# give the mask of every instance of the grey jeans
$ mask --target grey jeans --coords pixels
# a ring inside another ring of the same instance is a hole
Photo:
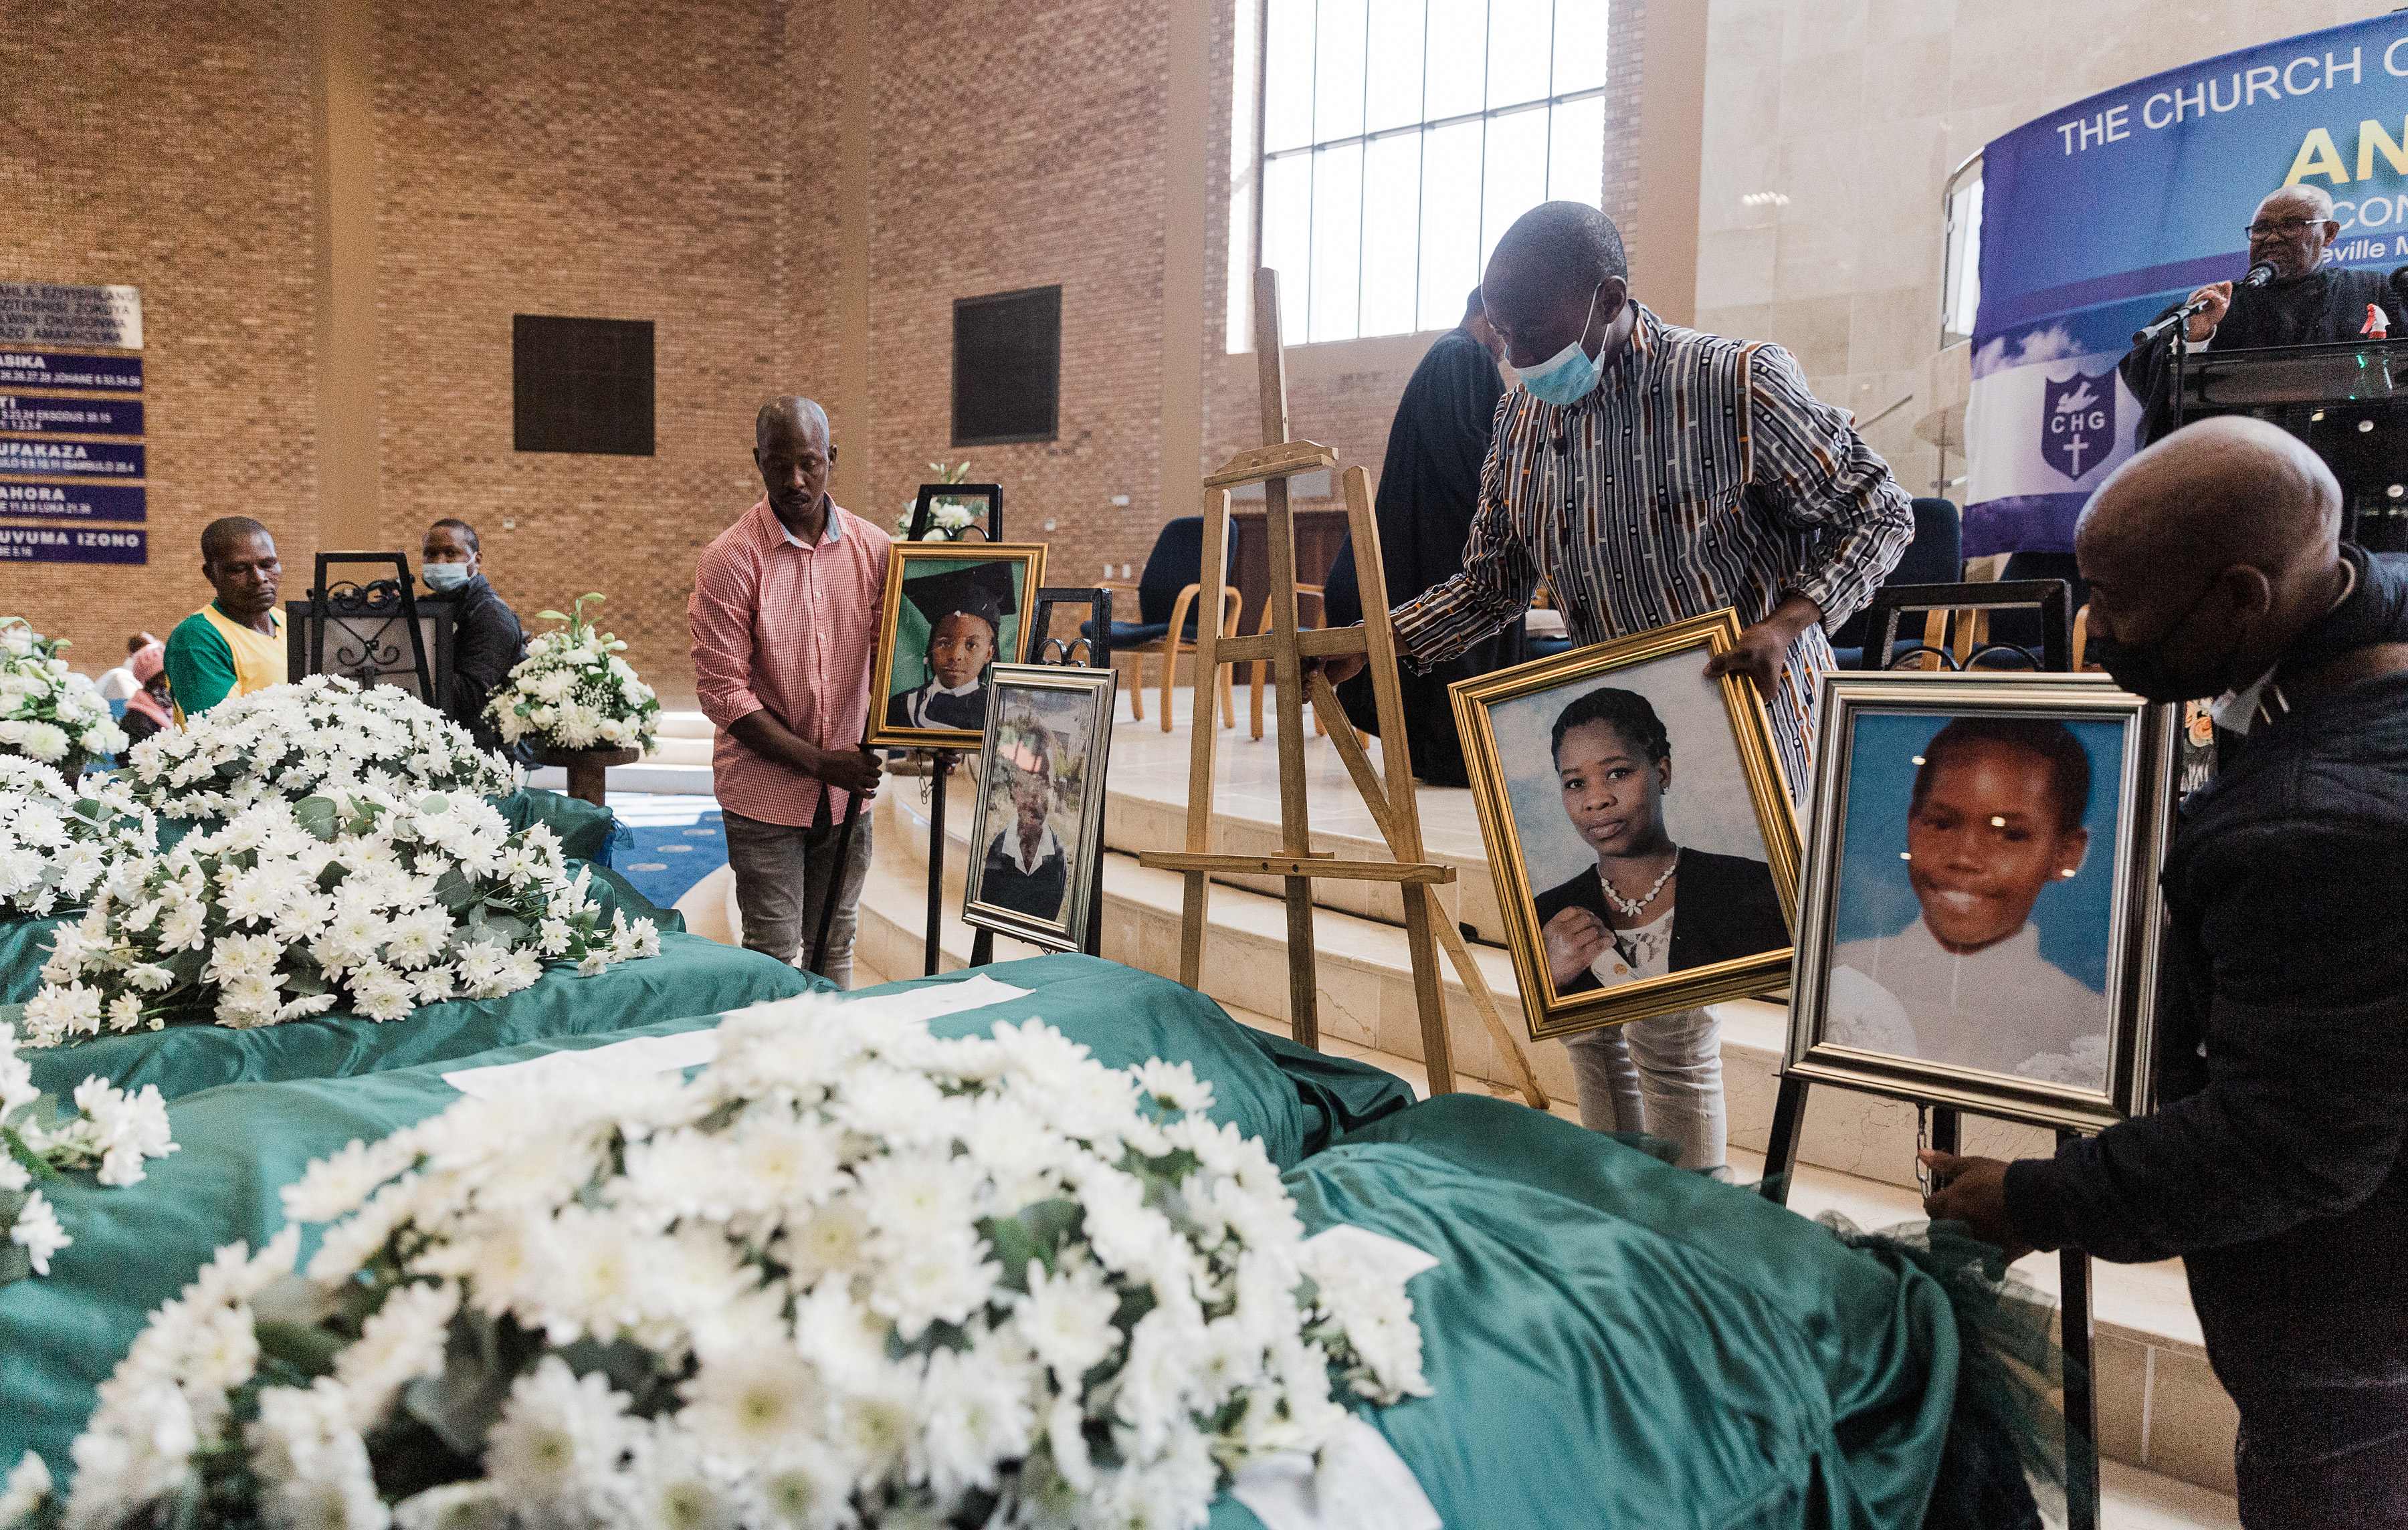
[[[835,913],[829,927],[828,945],[814,969],[842,987],[851,987],[858,906],[870,860],[872,834],[867,813],[856,820],[840,873],[834,864],[840,826],[829,821],[808,828],[775,824],[723,810],[730,866],[734,876],[744,946],[793,965],[800,964],[804,944],[815,937],[832,882],[837,887]]]
[[[1718,1170],[1726,1166],[1727,1131],[1717,1020],[1708,1009],[1697,1008],[1584,1033],[1567,1039],[1574,1065],[1583,1125],[1597,1131],[1645,1132],[1678,1145],[1683,1168]]]

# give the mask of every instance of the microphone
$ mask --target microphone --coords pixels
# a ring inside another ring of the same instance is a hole
[[[2161,319],[2134,332],[2132,338],[2134,345],[2149,344],[2207,307],[2205,299],[2195,299],[2186,303]],[[2251,266],[2235,287],[2262,288],[2275,276],[2275,267],[2269,262],[2258,262]],[[2408,267],[2402,267],[2403,273],[2408,273]]]

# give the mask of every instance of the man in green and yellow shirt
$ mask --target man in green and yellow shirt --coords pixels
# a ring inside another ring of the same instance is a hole
[[[219,519],[205,528],[201,540],[203,572],[216,592],[214,600],[179,624],[166,640],[165,663],[178,723],[225,700],[280,683],[288,678],[283,614],[276,608],[281,568],[272,536],[258,521],[239,516]]]

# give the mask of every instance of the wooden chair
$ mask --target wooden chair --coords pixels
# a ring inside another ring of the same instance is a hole
[[[1250,709],[1251,737],[1257,741],[1263,737],[1265,729],[1264,693],[1266,676],[1269,666],[1268,661],[1254,661],[1250,667]],[[1325,585],[1299,582],[1296,587],[1299,603],[1309,599],[1313,604],[1313,621],[1309,624],[1316,628],[1327,625]],[[1326,722],[1317,708],[1312,708],[1315,736],[1327,736]],[[1271,627],[1271,612],[1266,608],[1255,632],[1268,633]]]
[[[1130,656],[1134,668],[1128,693],[1133,719],[1142,722],[1146,659],[1158,656],[1162,664],[1160,693],[1162,731],[1173,731],[1172,692],[1178,656],[1195,651],[1193,624],[1203,614],[1196,609],[1201,582],[1179,582],[1192,571],[1201,571],[1204,519],[1199,515],[1174,519],[1163,527],[1137,584],[1105,579],[1097,587],[1133,594],[1139,617],[1137,622],[1111,622],[1107,634],[1112,654]],[[1239,636],[1243,603],[1232,574],[1225,573],[1217,630],[1224,638]],[[1235,726],[1234,688],[1230,666],[1219,666],[1221,725]],[[1094,637],[1093,622],[1081,624],[1082,636]],[[1236,562],[1233,545],[1228,565],[1233,570]]]

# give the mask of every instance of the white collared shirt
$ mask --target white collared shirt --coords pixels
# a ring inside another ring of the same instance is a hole
[[[1023,841],[1015,823],[1008,826],[996,836],[994,848],[1001,851],[1005,858],[1024,876],[1032,875],[1043,862],[1063,850],[1049,824],[1041,827],[1034,856],[1024,859],[1022,852]]]
[[[1831,1042],[1944,1064],[2105,1087],[2105,1043],[2111,1022],[2109,999],[2048,961],[2041,952],[2039,929],[2028,921],[2013,936],[1973,953],[1960,954],[1944,948],[1919,918],[1895,936],[1846,942],[1836,950],[1827,1006],[1826,1037]],[[2066,1077],[2075,1058],[2083,1059],[2076,1078]]]

